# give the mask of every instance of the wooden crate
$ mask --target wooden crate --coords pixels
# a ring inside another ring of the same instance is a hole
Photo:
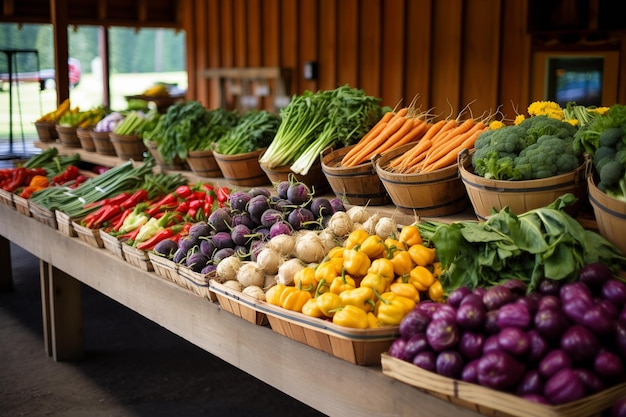
[[[101,233],[100,229],[91,229],[81,225],[78,221],[73,221],[72,225],[79,239],[93,247],[100,248],[104,248],[103,240],[100,234]]]
[[[156,275],[164,279],[180,285],[180,279],[178,276],[178,264],[171,260],[152,252],[149,252],[148,255],[151,262],[153,266]]]
[[[138,249],[128,244],[122,243],[121,245],[125,260],[129,263],[145,271],[150,272],[154,270],[153,266],[151,262],[147,251]]]
[[[69,237],[76,237],[78,236],[74,228],[73,224],[73,220],[65,213],[61,212],[57,210],[55,213],[57,228],[60,232]]]
[[[187,288],[196,294],[211,301],[216,301],[216,295],[211,289],[209,283],[212,277],[213,279],[215,274],[204,274],[192,271],[190,268],[181,265],[178,269],[178,274],[180,278],[182,286]]]
[[[573,402],[557,406],[549,406],[529,401],[509,393],[495,390],[476,384],[469,383],[445,377],[435,373],[427,371],[412,364],[383,353],[381,357],[382,370],[384,374],[425,391],[432,395],[473,410],[490,417],[588,417],[600,415],[602,411],[608,408],[617,400],[626,396],[626,383],[617,385],[598,393]]]
[[[29,201],[29,206],[32,217],[39,222],[49,226],[55,229],[58,229],[56,216],[54,211],[33,203]]]
[[[9,206],[7,207],[15,208],[15,206],[13,198],[13,193],[3,189],[0,189],[0,203]]]
[[[20,213],[28,217],[32,216],[30,209],[30,202],[29,200],[24,198],[17,195],[13,195],[13,201],[15,205],[16,210]]]
[[[234,290],[214,280],[209,281],[211,289],[216,296],[221,308],[226,311],[254,324],[264,326],[268,326],[269,322],[265,313],[259,310],[258,306],[259,300],[246,294]]]
[[[308,316],[302,313],[290,311],[280,307],[264,302],[259,302],[260,309],[267,314],[269,323],[272,330],[291,339],[326,352],[334,356],[358,365],[380,365],[381,353],[387,351],[395,339],[399,337],[399,326],[370,329],[357,329],[336,325],[329,321]]]
[[[105,232],[100,231],[100,236],[102,240],[104,248],[111,252],[116,256],[124,260],[125,260],[125,255],[122,249],[122,242],[116,237]]]

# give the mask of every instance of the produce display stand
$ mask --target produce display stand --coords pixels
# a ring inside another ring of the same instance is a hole
[[[80,294],[80,284],[87,285],[214,355],[300,401],[328,415],[335,416],[479,416],[476,412],[444,400],[383,374],[380,366],[359,366],[278,334],[267,327],[254,324],[222,309],[217,302],[213,302],[156,275],[132,265],[104,249],[95,247],[76,237],[70,237],[53,228],[4,205],[0,205],[0,238],[3,248],[9,240],[41,259],[42,308],[45,351],[56,360],[72,360],[82,357],[82,316]],[[0,264],[5,265],[8,259],[0,259]],[[1,251],[3,257],[8,257],[8,251]]]

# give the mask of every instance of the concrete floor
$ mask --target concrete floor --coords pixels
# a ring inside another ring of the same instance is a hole
[[[0,416],[122,417],[201,416],[239,416],[278,417],[285,416],[322,417],[320,413],[239,370],[90,288],[83,285],[84,360],[69,362],[56,362],[45,354],[43,343],[38,259],[12,243],[13,287],[11,291],[0,292]]]

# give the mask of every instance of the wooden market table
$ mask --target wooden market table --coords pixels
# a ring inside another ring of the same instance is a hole
[[[218,303],[210,301],[159,277],[153,272],[147,272],[124,261],[105,249],[96,248],[21,213],[4,204],[0,204],[0,248],[6,248],[9,240],[40,259],[44,351],[56,361],[77,359],[83,356],[82,339],[81,283],[89,286],[151,320],[210,353],[323,413],[333,416],[478,416],[475,412],[432,396],[420,390],[384,375],[380,366],[358,366],[273,332],[270,328],[253,324],[221,309]],[[0,263],[6,266],[8,251],[2,249]],[[5,275],[1,279],[6,282],[12,278]]]

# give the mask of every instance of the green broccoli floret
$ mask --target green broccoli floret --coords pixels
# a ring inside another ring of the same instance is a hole
[[[612,187],[617,184],[620,179],[624,176],[624,165],[619,161],[613,159],[603,165],[599,172],[600,180],[606,187]]]
[[[568,137],[563,139],[552,135],[544,135],[539,137],[536,143],[529,146],[520,153],[519,157],[515,159],[515,169],[523,175],[523,179],[540,179],[562,174],[569,172],[579,167],[581,162],[579,157],[573,152],[573,137]]]
[[[624,130],[620,127],[609,127],[601,132],[599,136],[599,143],[600,147],[610,147],[614,148],[620,140],[621,141],[624,135]]]
[[[577,130],[577,128],[571,124],[557,119],[541,115],[543,116],[535,116],[526,119],[518,125],[526,130],[528,146],[536,142],[540,137],[545,135],[552,136],[563,139],[574,136]]]
[[[475,152],[472,158],[472,163],[475,174],[487,178],[500,180],[519,179],[521,178],[520,174],[516,172],[513,167],[513,160],[525,146],[525,130],[517,126],[507,126],[499,129],[489,130],[481,133],[474,144]]]

